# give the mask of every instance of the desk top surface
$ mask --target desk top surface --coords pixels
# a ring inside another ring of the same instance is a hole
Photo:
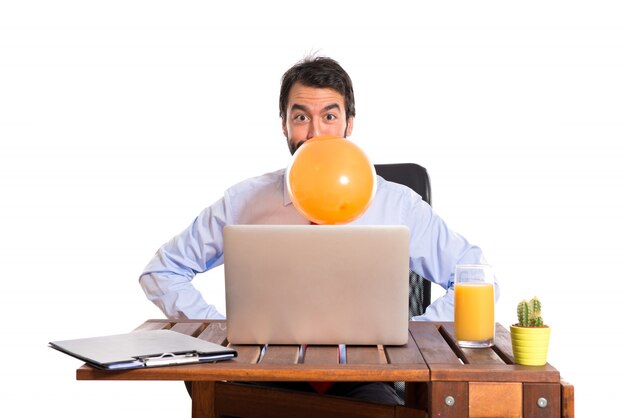
[[[409,342],[402,346],[347,346],[344,351],[335,346],[230,345],[238,351],[237,359],[212,363],[120,371],[104,371],[85,365],[77,370],[77,380],[177,380],[284,381],[411,381],[415,382],[444,381],[560,382],[559,372],[549,364],[542,366],[523,366],[514,364],[509,331],[497,323],[494,347],[481,349],[467,349],[458,347],[454,338],[454,323],[409,322]],[[226,344],[226,322],[218,320],[182,320],[152,319],[143,323],[136,330],[169,329],[222,345]]]

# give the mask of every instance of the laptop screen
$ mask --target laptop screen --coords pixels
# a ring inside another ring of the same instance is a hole
[[[375,344],[398,345],[408,342],[408,286],[409,264],[408,252],[409,232],[405,226],[372,225],[368,226],[252,225],[233,225],[224,228],[224,262],[228,340],[235,344]]]

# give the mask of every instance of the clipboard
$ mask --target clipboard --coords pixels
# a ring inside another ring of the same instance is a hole
[[[50,347],[64,353],[84,361],[97,368],[107,370],[122,370],[210,362],[232,359],[237,356],[237,352],[233,349],[173,331],[167,330],[155,330],[151,331],[140,331],[123,334],[88,338],[48,342]]]

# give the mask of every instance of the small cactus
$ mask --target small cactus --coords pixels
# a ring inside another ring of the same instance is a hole
[[[535,296],[529,301],[524,300],[518,304],[517,310],[518,320],[518,324],[516,325],[527,327],[543,327],[544,325],[543,320],[541,316],[541,303]]]

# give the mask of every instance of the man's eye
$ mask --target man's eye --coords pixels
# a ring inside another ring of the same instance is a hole
[[[297,114],[294,118],[294,120],[299,122],[303,122],[307,120],[306,116],[302,114],[298,115]]]
[[[331,121],[337,119],[337,117],[333,114],[328,114],[324,116],[327,121]]]

